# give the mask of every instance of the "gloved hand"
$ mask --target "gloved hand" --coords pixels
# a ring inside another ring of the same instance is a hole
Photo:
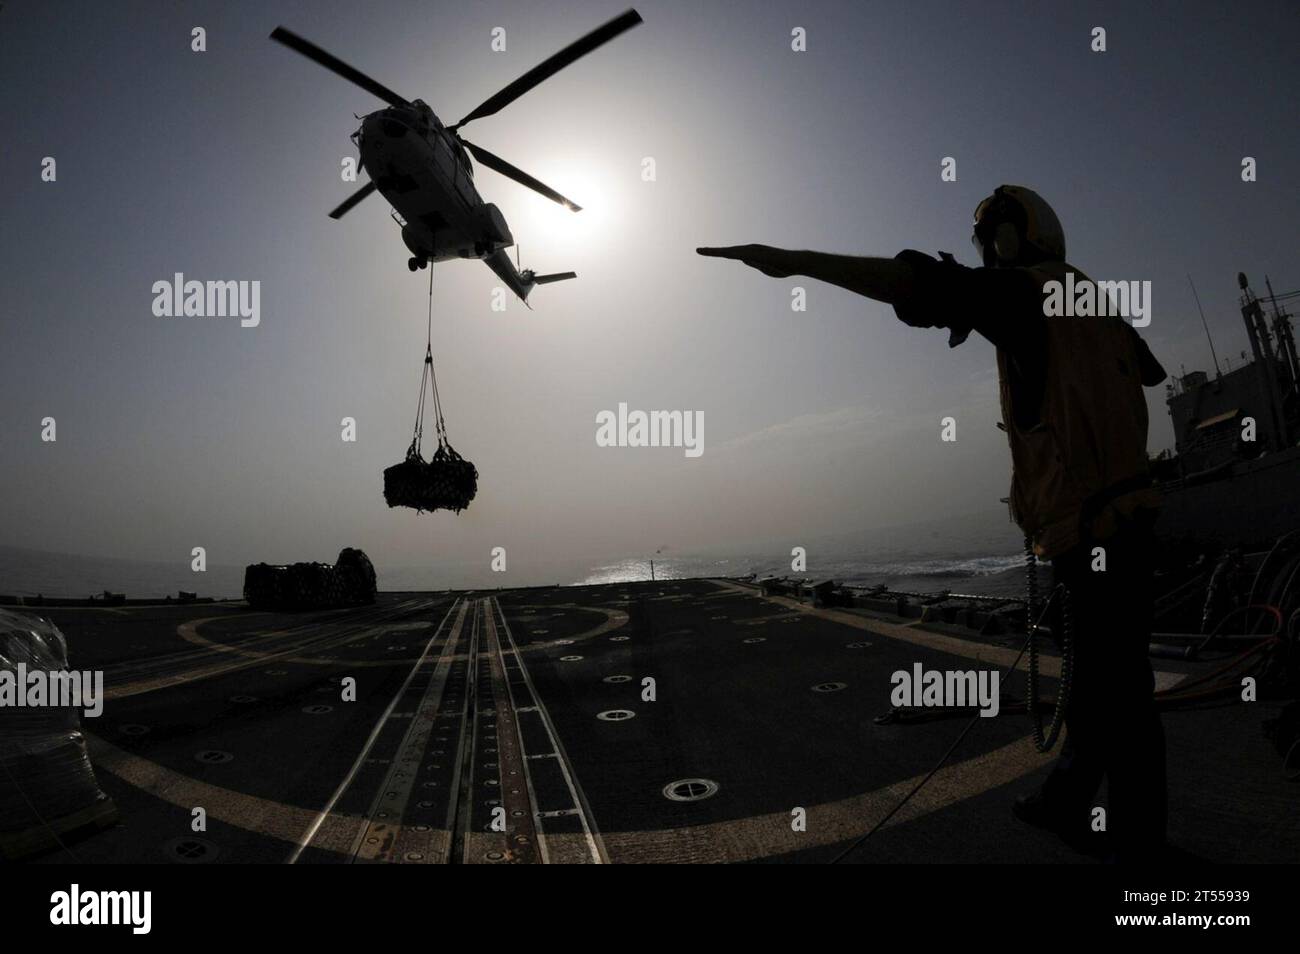
[[[795,274],[791,269],[786,250],[758,244],[749,244],[729,247],[701,247],[696,249],[697,253],[704,256],[734,259],[759,270],[770,277],[785,278]]]

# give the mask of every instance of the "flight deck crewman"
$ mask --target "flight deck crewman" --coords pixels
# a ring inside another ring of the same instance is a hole
[[[774,277],[808,276],[893,305],[900,320],[915,327],[946,327],[952,348],[976,330],[996,347],[1003,422],[1012,455],[1011,512],[1039,557],[1052,560],[1053,582],[1067,587],[1073,623],[1074,673],[1061,755],[1039,793],[1017,800],[1013,810],[1022,821],[1054,832],[1082,851],[1098,845],[1090,826],[1095,797],[1103,777],[1108,778],[1110,848],[1121,861],[1151,858],[1164,847],[1166,803],[1164,735],[1152,696],[1155,681],[1147,654],[1152,622],[1153,526],[1160,502],[1146,464],[1147,408],[1142,388],[1160,384],[1166,373],[1130,324],[1119,317],[1046,317],[1044,284],[1074,272],[1076,285],[1087,277],[1066,262],[1063,230],[1055,213],[1039,195],[1023,187],[1003,185],[976,207],[973,239],[984,266],[968,269],[942,253],[939,259],[910,249],[892,259],[848,256],[754,245],[698,249],[701,255],[736,259]],[[1106,569],[1093,571],[1095,546],[1104,549]]]

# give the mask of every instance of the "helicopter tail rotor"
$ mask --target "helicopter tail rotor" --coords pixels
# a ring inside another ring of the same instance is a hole
[[[535,275],[530,271],[525,271],[521,276],[525,282],[536,285],[541,285],[566,280],[577,278],[576,272],[571,272],[555,273],[543,275]]]

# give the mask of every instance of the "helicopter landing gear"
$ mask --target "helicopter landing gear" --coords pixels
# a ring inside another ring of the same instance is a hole
[[[412,272],[414,272],[418,269],[425,269],[428,265],[428,259],[421,257],[412,257],[408,259],[408,269]]]

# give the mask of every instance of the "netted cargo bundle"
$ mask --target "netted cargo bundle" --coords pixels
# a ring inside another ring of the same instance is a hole
[[[440,443],[431,460],[425,463],[413,446],[404,461],[384,470],[384,496],[389,507],[404,506],[420,512],[442,509],[458,512],[466,508],[476,495],[478,474],[473,463],[466,460],[447,444]]]
[[[299,609],[324,608],[342,605],[342,592],[337,573],[328,563],[304,563],[292,564],[288,569],[287,578],[287,603],[290,608]]]
[[[261,563],[245,567],[244,598],[252,608],[265,609],[312,610],[374,603],[376,590],[376,576],[373,566],[362,550],[345,547],[335,564],[301,562],[286,566]]]
[[[46,705],[30,706],[0,706],[0,859],[13,860],[57,847],[61,837],[75,830],[106,827],[116,822],[117,812],[111,800],[98,786],[80,727],[81,710],[74,705]],[[16,689],[20,671],[53,673],[67,670],[66,644],[62,633],[48,620],[0,609],[0,672]]]
[[[283,605],[286,596],[285,587],[288,567],[260,563],[246,567],[244,585],[244,597],[250,606],[256,608],[267,608]]]
[[[336,569],[342,575],[345,600],[348,605],[367,605],[375,602],[377,586],[377,577],[371,562],[363,551],[355,548],[343,548],[336,562]]]

